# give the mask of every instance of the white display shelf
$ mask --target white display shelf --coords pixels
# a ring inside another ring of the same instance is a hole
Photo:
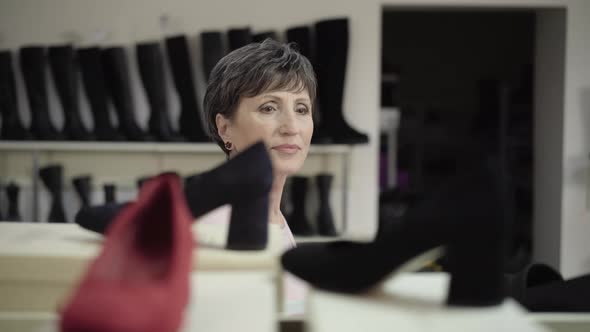
[[[135,142],[72,142],[58,141],[54,142],[40,141],[2,141],[0,144],[0,151],[32,151],[55,152],[89,152],[93,151],[100,152],[112,152],[165,153],[222,153],[220,147],[213,143],[167,143]],[[332,145],[312,145],[310,149],[310,154],[340,154],[349,153],[353,147],[347,145],[334,144]]]

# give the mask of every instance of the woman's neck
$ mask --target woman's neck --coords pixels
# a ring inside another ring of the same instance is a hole
[[[275,175],[274,177],[269,199],[269,219],[271,223],[279,223],[279,224],[283,222],[283,217],[280,208],[281,199],[283,191],[287,176],[285,175]]]

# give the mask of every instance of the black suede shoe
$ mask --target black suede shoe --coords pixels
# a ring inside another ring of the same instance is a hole
[[[560,273],[548,265],[540,263],[533,263],[528,265],[523,269],[517,273],[513,274],[505,274],[505,288],[508,296],[512,297],[522,304],[526,303],[528,292],[530,288],[539,286],[555,282],[562,282],[563,278]]]
[[[500,304],[504,296],[502,273],[506,242],[506,219],[501,210],[504,187],[498,183],[497,168],[487,165],[481,165],[468,172],[463,172],[406,213],[402,227],[371,243],[358,243],[346,241],[328,243],[302,244],[282,255],[282,264],[286,270],[319,288],[341,292],[363,292],[379,284],[390,275],[409,270],[415,271],[441,255],[446,250],[449,270],[452,276],[447,302],[453,305],[480,306]]]
[[[268,235],[268,224],[269,194],[272,183],[272,164],[264,143],[257,143],[219,166],[209,171],[188,177],[185,181],[184,189],[187,202],[192,213],[195,218],[225,204],[231,204],[232,208],[227,244],[227,249],[240,250],[260,250],[266,247]],[[76,217],[76,222],[84,228],[101,233],[107,229],[109,222],[130,202],[119,204],[109,204],[80,209]]]

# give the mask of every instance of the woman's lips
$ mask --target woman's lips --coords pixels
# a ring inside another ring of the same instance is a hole
[[[301,148],[297,145],[289,144],[281,144],[283,145],[278,145],[271,148],[274,150],[276,150],[282,153],[291,154],[293,154],[299,151],[300,149]]]

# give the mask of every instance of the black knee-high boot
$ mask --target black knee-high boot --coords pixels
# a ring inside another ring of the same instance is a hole
[[[50,47],[48,52],[49,62],[56,88],[64,113],[65,122],[63,132],[65,138],[69,140],[82,141],[92,140],[92,136],[82,123],[79,112],[77,65],[75,59],[75,55],[73,47],[69,45],[59,46]]]
[[[127,60],[124,48],[120,47],[112,47],[103,50],[101,56],[104,71],[106,80],[108,82],[107,86],[118,116],[120,131],[131,141],[145,141],[150,139],[148,135],[139,127],[136,120],[135,109],[131,89]]]
[[[166,83],[165,79],[161,53],[159,44],[156,42],[139,43],[136,47],[136,53],[140,75],[151,111],[149,121],[149,131],[157,140],[169,142],[182,140],[182,138],[173,132],[170,121],[168,111],[168,104],[166,94]]]
[[[7,185],[5,189],[8,202],[7,214],[5,218],[6,221],[21,221],[22,219],[19,210],[19,199],[20,187],[12,182]]]
[[[22,140],[31,139],[30,134],[25,128],[19,115],[18,103],[17,96],[12,57],[12,53],[9,51],[0,51],[0,115],[2,119],[2,126],[0,129],[0,139],[5,140]]]
[[[39,175],[43,183],[50,193],[51,195],[51,203],[50,212],[47,220],[51,223],[65,223],[67,222],[64,210],[63,201],[63,167],[60,165],[50,165],[39,169]]]
[[[232,51],[253,42],[252,34],[249,26],[244,28],[236,28],[228,30],[228,35],[229,47],[230,51]]]
[[[203,71],[208,82],[209,76],[211,72],[214,67],[222,57],[226,54],[223,41],[223,34],[218,31],[206,31],[201,33],[201,45],[203,65]]]
[[[187,41],[185,36],[181,35],[177,36],[166,38],[166,47],[175,87],[179,97],[181,108],[179,120],[179,130],[181,135],[190,141],[197,142],[208,142],[209,140],[204,131],[200,113],[200,109],[193,78],[193,73],[190,54]]]
[[[299,52],[307,58],[311,63],[317,73],[317,67],[315,59],[315,53],[313,49],[312,36],[310,27],[306,26],[298,26],[287,29],[286,34],[288,43],[295,43]],[[316,102],[314,105],[314,130],[312,138],[312,144],[329,144],[331,141],[329,134],[324,127],[324,123],[322,121],[321,110],[319,106],[319,96],[316,96]]]
[[[45,48],[40,46],[29,46],[20,49],[20,64],[27,93],[31,114],[31,124],[30,129],[35,139],[42,140],[59,140],[63,139],[62,135],[57,130],[50,118],[45,74],[46,68],[46,59]]]
[[[332,139],[332,143],[343,144],[359,144],[368,143],[368,136],[350,127],[343,116],[343,99],[349,40],[348,25],[348,18],[319,21],[315,26],[316,35],[315,43],[317,66],[318,90],[321,119],[321,131],[325,130]]]
[[[105,78],[100,57],[101,50],[97,47],[81,48],[77,51],[78,59],[80,64],[82,80],[84,88],[90,107],[94,123],[94,134],[99,141],[124,141],[125,137],[116,130],[111,121],[108,103]]]
[[[290,190],[292,203],[292,213],[288,216],[287,221],[291,230],[294,235],[308,236],[313,234],[314,232],[306,215],[306,197],[308,185],[308,178],[300,176],[293,176],[291,179],[291,186]]]
[[[332,211],[330,204],[330,195],[333,176],[328,174],[320,174],[316,176],[316,184],[318,189],[319,201],[319,205],[317,217],[317,225],[319,234],[325,236],[336,236],[337,234],[334,223]]]

